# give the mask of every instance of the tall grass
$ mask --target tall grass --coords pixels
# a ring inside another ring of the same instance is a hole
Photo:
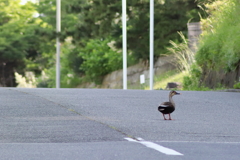
[[[178,32],[178,33],[183,41],[183,42],[178,44],[172,41],[170,41],[170,42],[172,46],[173,47],[167,48],[170,53],[174,55],[175,58],[172,63],[180,70],[180,72],[186,71],[184,72],[190,73],[191,65],[195,61],[194,56],[194,52],[192,52],[189,48],[188,44],[188,40],[185,37],[182,32]]]

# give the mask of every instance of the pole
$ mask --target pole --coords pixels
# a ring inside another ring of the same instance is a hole
[[[150,0],[150,66],[149,70],[150,84],[150,90],[153,90],[153,83],[154,71],[154,67],[153,69],[154,65],[154,0]]]
[[[56,88],[60,88],[60,51],[61,53],[60,47],[60,43],[59,34],[61,31],[61,0],[56,0],[56,29],[57,33],[56,44]]]
[[[126,0],[122,0],[122,36],[123,40],[122,38],[123,47],[122,45],[123,49],[123,89],[125,89],[126,91],[127,87],[127,38],[126,23]]]

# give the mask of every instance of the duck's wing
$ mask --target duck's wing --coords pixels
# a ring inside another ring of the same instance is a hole
[[[163,114],[167,114],[172,112],[174,109],[174,108],[171,102],[163,102],[163,103],[159,105],[158,110],[159,111],[163,113]]]
[[[172,106],[172,103],[170,102],[164,102],[159,105],[159,106],[166,107]]]

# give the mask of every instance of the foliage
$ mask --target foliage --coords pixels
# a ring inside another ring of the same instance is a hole
[[[207,19],[208,23],[208,26],[202,36],[200,46],[196,58],[198,65],[209,70],[217,70],[223,67],[227,71],[236,69],[236,65],[240,60],[240,36],[239,34],[240,20],[239,16],[240,12],[240,2],[236,0],[224,0],[222,1],[218,1],[210,5],[207,5],[210,9],[212,11],[211,16]]]
[[[86,75],[91,81],[95,81],[96,83],[100,83],[104,75],[121,68],[122,60],[122,56],[120,53],[113,49],[109,46],[110,44],[108,39],[102,40],[95,39],[89,41],[84,49],[80,52],[79,56],[84,60],[80,68],[84,71]]]
[[[224,85],[220,80],[211,82],[215,84],[208,84],[207,79],[209,75],[213,72],[219,72],[223,70],[227,73],[236,69],[240,60],[240,39],[239,32],[240,20],[239,16],[240,10],[240,2],[236,0],[219,0],[212,3],[206,4],[207,11],[210,17],[201,20],[202,23],[203,33],[200,38],[200,44],[196,56],[195,55],[196,62],[191,69],[190,76],[184,78],[184,89],[188,90],[197,89],[201,90],[207,88],[204,86],[215,87],[220,87]]]
[[[178,32],[183,42],[178,44],[172,41],[170,41],[170,45],[171,43],[172,47],[167,48],[170,53],[174,55],[175,58],[173,64],[177,66],[178,69],[182,72],[186,71],[188,73],[190,72],[190,68],[192,63],[195,61],[194,56],[194,55],[193,51],[190,50],[188,46],[188,42],[184,35],[183,36],[182,32]]]
[[[23,5],[20,4],[20,0],[7,0],[0,3],[1,8],[3,8],[0,13],[1,17],[0,24],[0,67],[2,72],[0,73],[1,81],[2,86],[16,86],[15,80],[17,77],[15,73],[15,78],[14,80],[14,72],[18,72],[19,74],[23,74],[28,71],[33,71],[37,76],[41,74],[41,71],[53,65],[52,57],[54,48],[53,47],[53,41],[50,37],[55,37],[55,35],[53,36],[52,32],[49,32],[50,27],[44,22],[36,16],[36,4],[29,2]]]
[[[85,76],[92,80],[100,82],[103,75],[121,67],[121,54],[116,51],[122,49],[122,26],[121,17],[122,7],[121,1],[115,0],[96,0],[92,1],[86,0],[81,0],[61,1],[61,22],[62,33],[56,33],[55,27],[56,23],[56,0],[41,0],[36,4],[29,2],[23,5],[20,4],[20,0],[5,0],[0,3],[1,10],[0,13],[0,71],[1,84],[5,86],[16,86],[14,79],[14,70],[23,75],[26,71],[33,71],[38,78],[39,86],[55,87],[55,42],[56,36],[60,37],[62,46],[61,65],[61,87],[75,87],[78,83],[82,81],[80,77]],[[176,44],[182,41],[176,32],[181,30],[185,34],[186,28],[186,24],[189,20],[194,21],[199,21],[198,13],[203,13],[196,2],[191,0],[160,0],[155,2],[155,55],[157,56],[165,52],[170,40]],[[127,3],[127,10],[128,20],[127,24],[128,34],[128,64],[130,65],[139,61],[148,59],[149,47],[149,1],[145,0],[140,1],[136,0],[129,0]],[[114,41],[114,46],[110,47],[105,44]],[[71,38],[71,42],[66,42],[67,38]],[[203,2],[208,0],[198,0],[199,3]],[[80,54],[86,53],[89,57]],[[92,59],[88,58],[98,56]],[[43,70],[46,75],[43,75]]]
[[[83,40],[98,39],[108,37],[112,37],[115,42],[116,40],[115,46],[118,48],[122,48],[122,27],[121,14],[122,6],[121,1],[115,0],[108,1],[106,0],[85,1],[75,0],[70,1],[63,1],[62,6],[62,31],[61,36],[62,40],[69,36],[73,37],[73,43],[78,47],[83,45]],[[184,31],[185,34],[187,29],[186,23],[190,20],[193,21],[199,21],[200,19],[198,14],[203,12],[198,6],[197,1],[187,0],[163,0],[155,2],[155,46],[154,44],[156,56],[160,55],[166,51],[166,46],[169,46],[169,40],[176,42],[181,40],[176,31]],[[149,1],[144,0],[140,1],[136,0],[127,1],[127,11],[128,19],[127,23],[128,37],[128,51],[137,59],[147,60],[149,55]],[[41,16],[42,20],[53,26],[55,25],[55,0],[44,0],[40,2],[38,10]]]
[[[15,86],[16,84],[14,78],[14,71],[18,71],[20,73],[24,73],[25,63],[26,58],[34,59],[38,53],[37,50],[38,45],[35,43],[38,39],[34,33],[33,28],[37,26],[33,23],[33,16],[36,11],[32,3],[27,3],[24,5],[20,5],[20,0],[4,0],[6,1],[1,1],[0,5],[1,9],[0,16],[1,16],[0,23],[0,67],[2,72],[0,73],[1,81],[2,86]]]
[[[122,54],[117,51],[113,48],[111,48],[112,45],[109,39],[103,40],[92,40],[86,43],[86,47],[80,49],[76,49],[76,46],[71,43],[72,38],[68,38],[61,47],[61,88],[68,88],[75,87],[82,82],[87,81],[95,81],[96,83],[100,83],[104,75],[108,74],[110,72],[121,68],[122,62]],[[49,69],[44,71],[48,77],[43,79],[39,81],[40,85],[37,87],[44,87],[47,82],[47,87],[55,87],[55,76],[56,74],[55,69],[55,65]],[[78,66],[78,68],[71,67],[73,66]],[[78,55],[73,55],[74,53],[78,53]]]
[[[159,56],[160,54],[164,54],[167,52],[166,48],[170,46],[169,41],[171,40],[174,42],[181,42],[181,40],[177,33],[178,31],[182,31],[186,35],[187,27],[186,23],[190,20],[193,22],[198,22],[199,18],[198,13],[203,11],[197,6],[197,1],[187,0],[166,0],[162,1],[155,1],[154,8],[154,28],[155,26],[154,33],[155,34],[154,41],[154,48],[155,56]],[[129,7],[128,16],[129,16],[128,25],[128,44],[129,48],[133,53],[133,55],[138,59],[148,60],[149,56],[149,1],[144,1],[131,1],[131,3],[128,3]]]
[[[28,48],[28,43],[26,43],[26,39],[28,35],[26,35],[26,28],[28,28],[29,27],[28,22],[33,13],[29,7],[27,11],[25,11],[26,7],[21,6],[17,0],[13,0],[15,1],[11,1],[7,2],[7,1],[0,3],[1,8],[3,8],[3,9],[0,14],[1,14],[0,29],[0,57],[2,62],[14,61],[20,59],[24,59],[26,52],[25,50]]]
[[[72,55],[76,52],[76,48],[71,42],[71,38],[67,38],[63,44],[62,42],[61,49],[61,53],[60,57],[61,61],[61,78],[60,76],[61,81],[60,84],[61,88],[72,88],[77,86],[81,81],[80,82],[80,77],[84,72],[78,69],[83,60],[79,60],[80,58],[76,57],[78,56]],[[56,85],[56,67],[54,62],[55,60],[55,55],[51,55],[53,56],[48,58],[52,60],[53,65],[48,68],[44,69],[41,74],[38,78],[38,86],[36,87],[43,88],[47,88],[45,87],[54,88]],[[76,65],[74,64],[77,63]]]
[[[195,63],[194,62],[191,66],[191,69],[189,75],[184,76],[183,79],[183,90],[209,90],[209,88],[204,86],[201,82],[202,81],[199,81],[201,77],[202,71],[200,67]]]
[[[172,47],[167,48],[169,52],[173,54],[175,58],[173,61],[173,64],[176,65],[179,70],[182,74],[183,84],[183,90],[210,90],[206,87],[203,87],[199,82],[200,77],[202,72],[200,67],[196,64],[195,59],[195,54],[193,51],[192,52],[188,46],[188,41],[185,37],[181,32],[178,32],[183,42],[178,44],[172,41],[169,42],[172,44]]]
[[[236,83],[235,83],[233,87],[235,89],[240,89],[240,82]]]

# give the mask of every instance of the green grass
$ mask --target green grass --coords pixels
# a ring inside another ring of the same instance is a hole
[[[172,71],[170,71],[165,73],[161,75],[158,75],[154,77],[154,89],[165,89],[167,85],[167,83],[172,82],[178,82],[182,84],[183,84],[183,77],[187,75],[187,73],[185,72],[181,72],[174,70]],[[145,87],[145,89],[149,89],[149,87]]]

